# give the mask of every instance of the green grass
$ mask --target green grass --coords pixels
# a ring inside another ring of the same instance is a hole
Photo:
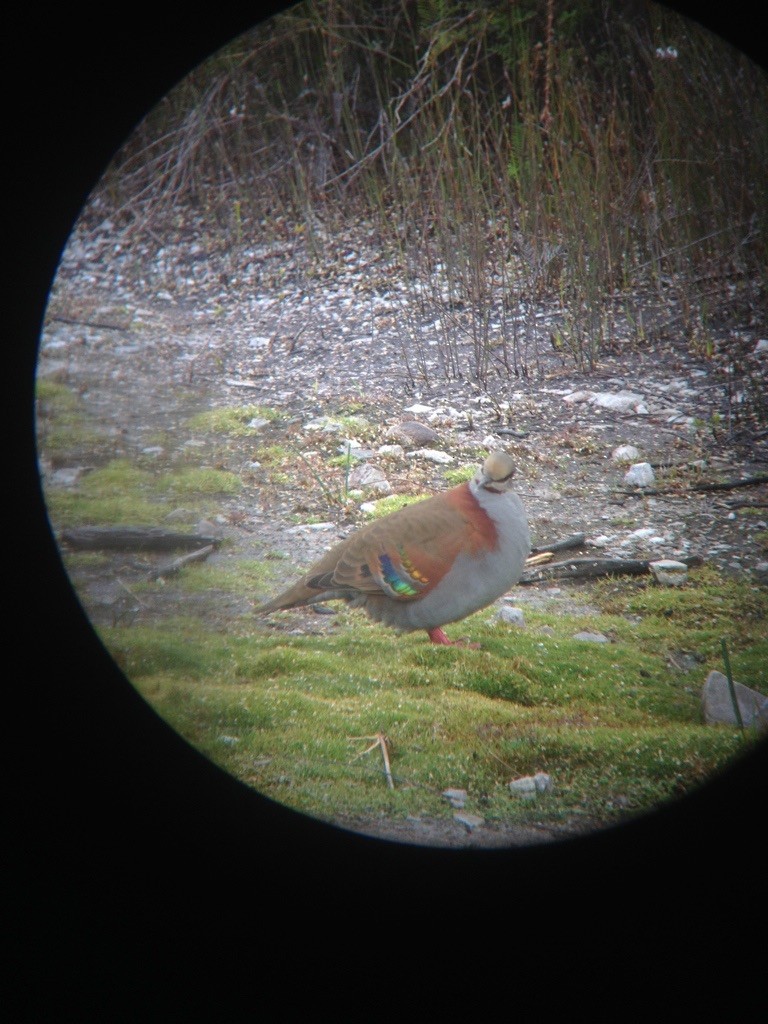
[[[137,524],[146,525],[161,525],[181,499],[202,515],[219,506],[221,496],[237,492],[242,484],[236,475],[222,470],[183,466],[165,473],[158,473],[126,459],[115,459],[83,476],[77,487],[69,490],[49,488],[46,494],[46,501],[52,520],[56,526]]]
[[[479,464],[483,461],[482,456],[479,456],[476,462],[453,469],[446,470],[444,474],[446,482],[449,486],[455,486],[473,478]]]
[[[85,410],[82,400],[72,389],[59,382],[46,379],[38,379],[35,386],[37,409],[37,435],[41,453],[47,456],[76,461],[105,445],[105,439]]]
[[[703,572],[684,589],[617,583],[595,588],[594,598],[611,607],[607,613],[582,618],[527,612],[524,630],[497,624],[486,610],[449,629],[453,637],[466,636],[482,644],[481,651],[430,645],[423,634],[398,636],[353,611],[341,610],[324,636],[295,635],[276,630],[277,622],[290,628],[292,612],[267,621],[242,618],[218,633],[194,619],[103,630],[103,638],[140,692],[182,736],[233,775],[267,795],[301,811],[338,821],[372,814],[450,817],[453,812],[440,793],[449,786],[468,790],[467,808],[491,822],[558,822],[583,816],[606,823],[647,810],[702,783],[743,749],[743,739],[735,728],[704,726],[700,706],[701,684],[711,668],[721,669],[718,641],[735,619],[744,628],[729,641],[736,679],[767,691],[766,594]],[[539,770],[551,774],[554,791],[529,802],[510,795],[508,781]],[[241,583],[203,568],[207,582],[237,590],[260,589],[261,564],[245,564]],[[378,750],[357,758],[379,731],[388,736],[395,790],[386,787]],[[666,661],[669,650],[679,647],[699,650],[705,660],[692,672],[673,672]],[[600,629],[615,641],[599,646],[572,639],[583,628]],[[543,624],[555,629],[554,636],[540,632]],[[623,615],[643,616],[638,624]]]
[[[376,501],[373,511],[369,513],[371,518],[380,518],[388,515],[406,506],[424,499],[430,496],[429,494],[422,494],[412,495],[399,494],[395,495],[391,495]]]
[[[185,467],[163,475],[157,482],[157,486],[160,491],[165,491],[178,497],[193,498],[203,495],[223,495],[236,493],[241,487],[241,481],[234,473],[217,469],[202,467]]]
[[[46,500],[53,524],[59,527],[89,524],[102,525],[131,524],[160,525],[172,507],[157,496],[154,473],[125,460],[113,460],[106,465],[84,475],[76,488],[69,490],[49,489],[46,494]]]
[[[268,407],[252,404],[238,406],[218,408],[198,414],[190,419],[188,425],[190,429],[206,433],[221,434],[231,437],[250,437],[259,433],[260,427],[249,426],[252,421],[264,419],[271,421],[279,418],[279,413]]]

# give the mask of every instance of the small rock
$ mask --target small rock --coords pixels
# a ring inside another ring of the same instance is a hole
[[[606,392],[593,394],[590,400],[590,404],[616,412],[647,412],[642,395],[627,391],[621,391],[617,393],[610,393]]]
[[[524,626],[524,615],[523,610],[517,607],[513,607],[506,605],[502,605],[497,612],[496,617],[499,621],[518,626]]]
[[[467,796],[466,790],[462,789],[448,788],[440,794],[447,799],[455,809],[459,809],[463,808],[466,802]]]
[[[640,528],[630,533],[626,539],[626,541],[634,543],[641,541],[645,541],[655,536],[656,532],[655,528],[648,527],[646,528]]]
[[[583,631],[573,635],[573,639],[587,642],[598,643],[608,643],[610,642],[609,638],[602,634],[587,631]]]
[[[390,445],[383,445],[379,447],[378,452],[381,456],[400,457],[404,456],[404,450],[402,446],[398,444],[394,444]]]
[[[705,681],[702,693],[703,712],[706,724],[723,724],[738,725],[727,677],[718,671],[711,671]],[[734,688],[742,721],[745,727],[753,726],[760,732],[768,731],[768,697],[734,680]]]
[[[51,486],[68,487],[72,487],[76,485],[83,474],[86,471],[84,467],[65,467],[53,471],[50,475],[49,482]]]
[[[349,483],[350,487],[371,487],[382,483],[386,484],[388,490],[391,489],[384,473],[378,468],[367,463],[353,467],[349,474]]]
[[[422,458],[426,460],[445,465],[453,463],[456,460],[449,454],[439,450],[422,448],[407,453],[407,458]]]
[[[652,574],[658,583],[664,585],[677,586],[681,586],[686,583],[688,574],[688,568],[686,564],[675,560],[667,559],[661,559],[649,563]]]
[[[362,448],[361,443],[357,440],[353,438],[348,438],[336,448],[337,455],[338,454],[346,455],[348,452],[357,458],[357,451]]]
[[[533,797],[538,793],[549,792],[552,788],[552,782],[551,778],[547,773],[539,772],[532,776],[526,776],[510,781],[508,785],[510,790],[513,794],[529,798]]]
[[[768,561],[760,561],[755,565],[754,572],[759,582],[766,584],[768,584]]]
[[[757,354],[765,356],[768,355],[768,339],[759,339],[754,350],[754,354]]]
[[[368,501],[361,503],[360,510],[367,515],[373,515],[376,511],[378,503],[377,501]]]
[[[311,420],[304,424],[304,430],[313,431],[321,431],[333,433],[339,433],[344,429],[342,424],[332,420],[328,417],[323,416]]]
[[[413,415],[423,415],[430,414],[434,411],[431,407],[418,403],[412,404],[412,406],[404,408],[404,411],[412,414]]]
[[[260,417],[254,417],[248,422],[247,427],[250,429],[257,430],[264,426],[268,425],[270,421],[268,419]]]
[[[470,834],[474,829],[479,827],[483,824],[484,820],[483,818],[477,815],[476,815],[463,812],[454,814],[454,820],[458,823],[463,825]]]
[[[385,436],[408,444],[426,445],[436,443],[439,439],[439,435],[434,429],[417,421],[406,421],[400,424],[391,427],[386,431]]]
[[[624,482],[629,486],[649,487],[653,485],[655,481],[655,476],[652,467],[648,462],[633,464],[624,476]]]
[[[638,449],[632,445],[622,445],[613,450],[611,457],[613,461],[623,463],[633,463],[639,459],[640,453]]]
[[[587,538],[584,543],[588,546],[600,548],[605,548],[615,540],[615,536],[601,535],[593,539]]]
[[[563,397],[563,401],[569,404],[575,404],[589,401],[594,398],[594,393],[589,391],[585,391],[578,391],[567,394]]]

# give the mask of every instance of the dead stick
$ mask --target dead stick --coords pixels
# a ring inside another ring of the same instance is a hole
[[[202,548],[180,557],[170,562],[153,569],[147,573],[147,579],[151,580],[170,575],[175,573],[188,564],[198,561],[204,560],[214,549],[214,545],[210,544]]]
[[[768,475],[759,475],[754,477],[720,482],[695,484],[688,488],[683,489],[669,488],[645,488],[640,491],[632,491],[621,489],[613,489],[614,493],[618,493],[628,497],[640,497],[660,495],[671,495],[683,497],[691,493],[734,489],[751,486],[757,486],[768,482]]]
[[[390,789],[394,789],[394,784],[389,760],[387,740],[385,734],[379,734],[379,744],[381,748],[385,769],[385,774],[388,786]]]
[[[387,746],[388,742],[385,734],[379,732],[375,736],[357,737],[352,737],[353,740],[367,740],[372,739],[374,742],[367,748],[355,757],[354,761],[368,753],[376,747],[380,747],[384,763],[387,784],[390,789],[395,789],[389,759]]]
[[[543,553],[550,553],[582,546],[585,541],[585,534],[579,533],[558,541],[549,544],[533,546],[531,550],[532,554]]]
[[[599,558],[576,558],[543,566],[535,573],[525,573],[520,580],[521,585],[538,582],[556,576],[575,578],[594,578],[609,575],[642,575],[650,572],[650,560]],[[678,559],[689,567],[700,566],[704,562],[700,556],[687,556]]]

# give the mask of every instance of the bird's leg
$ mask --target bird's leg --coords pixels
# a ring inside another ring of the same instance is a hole
[[[452,645],[452,641],[447,636],[440,626],[427,630],[431,642],[433,643],[445,645]]]
[[[467,647],[476,649],[480,649],[481,644],[472,644],[462,641],[451,641],[440,627],[437,627],[427,630],[430,642],[443,645]]]

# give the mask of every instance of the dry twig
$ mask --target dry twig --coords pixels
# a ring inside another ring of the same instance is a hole
[[[388,741],[384,733],[379,732],[373,736],[367,736],[351,737],[352,740],[373,740],[370,746],[353,758],[353,761],[365,755],[378,746],[381,750],[384,764],[384,769],[388,787],[394,790],[394,785],[389,758],[388,749]]]

